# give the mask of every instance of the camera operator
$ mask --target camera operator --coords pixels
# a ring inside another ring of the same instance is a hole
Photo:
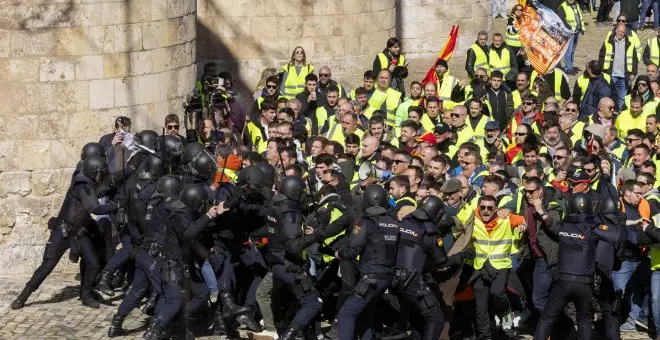
[[[206,99],[207,92],[207,88],[206,84],[211,82],[213,77],[216,77],[218,73],[217,69],[217,65],[214,63],[207,63],[204,67],[202,77],[197,81],[196,86],[197,91],[200,93],[202,101],[202,106],[205,107],[207,106]]]
[[[99,143],[105,148],[106,152],[113,146],[123,142],[124,137],[124,133],[130,133],[131,127],[131,122],[130,118],[124,116],[120,116],[115,119],[113,132],[104,135],[100,138]]]

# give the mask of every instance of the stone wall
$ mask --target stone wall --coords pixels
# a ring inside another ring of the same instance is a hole
[[[161,127],[165,114],[181,111],[182,99],[194,85],[196,38],[196,4],[193,0],[73,0],[23,0],[0,3],[0,118],[3,123],[0,132],[0,265],[1,273],[30,272],[40,261],[47,236],[46,221],[53,214],[57,213],[81,148],[86,142],[95,141],[103,134],[110,132],[115,118],[123,114],[133,119],[133,130]]]
[[[464,69],[466,51],[475,40],[478,32],[483,30],[489,32],[492,28],[492,0],[482,0],[458,1],[452,0],[401,0],[398,6],[400,22],[398,26],[399,36],[402,41],[404,52],[410,62],[408,79],[422,80],[437,58],[438,52],[444,45],[449,35],[452,25],[456,24],[460,25],[457,45],[454,53],[449,62],[450,72],[461,79],[466,79],[467,75]]]
[[[370,69],[376,54],[385,47],[387,39],[395,34],[395,0],[362,1],[358,0],[279,0],[275,1],[249,0],[232,1],[226,0],[198,0],[198,61],[204,63],[210,61],[218,63],[221,70],[228,70],[234,74],[242,91],[251,95],[263,69],[271,67],[280,70],[283,64],[290,60],[292,51],[299,45],[305,49],[308,60],[318,69],[323,66],[330,66],[334,78],[352,87],[361,82],[363,70]]]

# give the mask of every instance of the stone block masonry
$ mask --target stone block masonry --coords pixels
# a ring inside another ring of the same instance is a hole
[[[65,0],[54,2],[44,0],[0,2],[0,118],[4,122],[0,137],[0,208],[4,212],[0,218],[0,273],[27,273],[32,271],[40,261],[48,232],[45,222],[58,211],[82,146],[88,141],[96,141],[104,134],[110,132],[115,118],[123,114],[133,119],[133,130],[158,129],[163,123],[164,115],[178,112],[187,91],[193,88],[195,71],[196,5],[195,0]],[[65,259],[62,269],[74,269]]]

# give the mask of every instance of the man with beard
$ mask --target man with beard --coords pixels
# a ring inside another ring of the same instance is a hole
[[[403,102],[398,106],[396,113],[396,124],[399,125],[404,121],[408,120],[408,111],[411,106],[418,106],[421,98],[422,90],[422,85],[416,81],[412,81],[410,89],[410,96],[405,98]]]
[[[426,171],[433,177],[433,179],[437,182],[446,180],[448,176],[447,172],[449,169],[449,164],[450,162],[446,155],[442,154],[436,156],[432,158]]]
[[[646,172],[640,172],[637,176],[637,180],[643,193],[642,197],[648,201],[652,217],[660,213],[660,198],[659,193],[657,188],[654,188],[655,179],[654,174]]]
[[[543,138],[542,142],[545,147],[550,155],[554,155],[557,149],[566,146],[562,138],[561,131],[559,125],[555,121],[550,121],[544,125]]]
[[[416,123],[410,120],[406,120],[401,124],[400,141],[401,141],[400,145],[406,152],[411,153],[417,149],[418,145],[415,137],[416,137],[418,126]]]
[[[620,113],[620,115],[616,118],[614,126],[619,130],[619,137],[626,138],[629,130],[634,129],[645,130],[646,126],[646,118],[648,115],[643,112],[643,100],[641,96],[634,95],[632,98],[628,109]]]
[[[553,170],[548,176],[548,180],[552,186],[563,192],[568,192],[567,173],[567,165],[568,158],[570,154],[570,150],[565,146],[561,146],[556,148],[554,152],[552,166],[553,164]]]
[[[391,144],[396,147],[398,147],[398,141],[392,132],[385,129],[385,120],[382,115],[378,114],[371,117],[369,121],[369,128],[368,135],[376,137],[380,144],[387,143]]]
[[[499,125],[494,121],[489,121],[484,125],[485,137],[482,142],[484,147],[488,154],[493,153],[502,153],[504,150],[502,143],[502,138],[500,138],[500,134]]]
[[[326,123],[327,129],[324,136],[330,141],[336,141],[343,145],[347,135],[354,133],[361,137],[364,132],[358,129],[357,120],[357,116],[353,113],[351,104],[347,102],[344,102],[338,106],[335,116],[329,117]],[[334,93],[330,89],[329,96],[331,97]]]
[[[618,193],[614,185],[612,184],[610,174],[602,170],[600,164],[601,160],[596,156],[591,156],[584,161],[582,167],[583,171],[590,177],[590,183],[589,183],[591,190],[599,194],[603,197],[608,197],[615,200],[618,199]]]

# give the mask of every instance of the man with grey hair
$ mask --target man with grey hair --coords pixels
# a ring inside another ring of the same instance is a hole
[[[488,68],[488,54],[489,52],[487,43],[488,39],[488,32],[484,31],[480,31],[478,34],[477,39],[470,47],[467,51],[465,69],[467,73],[470,80],[475,79],[475,72],[477,68]]]

